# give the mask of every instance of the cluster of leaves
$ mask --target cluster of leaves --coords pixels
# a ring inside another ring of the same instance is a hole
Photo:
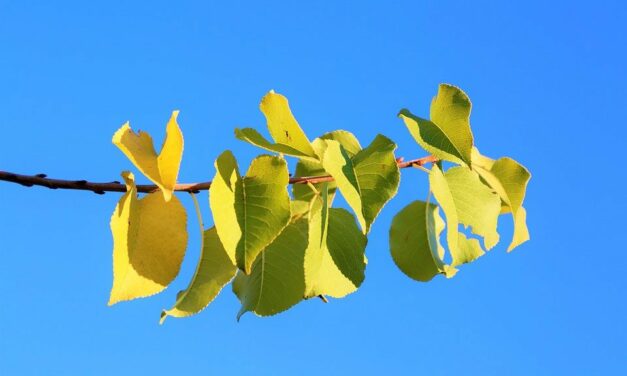
[[[204,229],[198,203],[193,195],[202,231],[201,256],[189,286],[178,294],[172,308],[162,312],[162,322],[167,316],[184,317],[201,312],[229,282],[242,305],[237,318],[249,310],[261,316],[274,315],[308,298],[343,297],[357,290],[365,278],[367,236],[378,214],[399,189],[400,173],[395,154],[396,144],[380,134],[364,149],[352,133],[342,130],[333,131],[310,141],[295,119],[284,96],[271,91],[261,101],[260,108],[266,119],[271,142],[253,128],[235,129],[236,138],[273,153],[255,158],[244,175],[240,173],[237,161],[230,151],[225,151],[215,160],[215,175],[209,191],[209,200],[215,226]],[[390,230],[390,251],[398,267],[411,278],[426,282],[438,274],[453,277],[459,265],[473,261],[485,253],[478,239],[482,238],[484,247],[489,250],[498,243],[497,216],[511,212],[516,226],[509,250],[529,239],[522,204],[530,175],[525,168],[510,158],[493,160],[480,154],[475,147],[469,123],[471,104],[465,93],[452,85],[441,85],[432,102],[429,121],[413,115],[406,109],[398,114],[417,143],[439,160],[428,170],[431,193],[439,205],[429,200],[412,202],[394,217]],[[110,222],[114,240],[113,263],[113,283],[109,304],[155,294],[166,288],[178,274],[187,246],[187,214],[174,192],[183,150],[183,136],[177,123],[175,110],[166,128],[166,136],[160,153],[156,154],[151,137],[145,132],[134,133],[127,122],[114,134],[113,141],[141,172],[158,186],[158,190],[139,199],[132,172],[122,172],[128,190],[118,202]],[[304,184],[294,184],[289,192],[289,174],[285,155],[298,158],[295,177],[307,177]],[[353,212],[332,206],[337,191],[341,194]],[[449,258],[440,238],[445,226]],[[460,223],[470,229],[470,235],[460,229]],[[444,171],[443,162],[454,165]],[[447,222],[439,215],[441,206]]]

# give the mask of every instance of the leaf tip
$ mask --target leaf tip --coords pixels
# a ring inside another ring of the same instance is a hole
[[[398,117],[401,118],[409,116],[410,114],[409,110],[405,108],[402,108],[397,114]]]
[[[168,314],[166,310],[163,310],[160,315],[159,325],[163,325],[168,316]]]
[[[130,131],[131,131],[130,125],[130,121],[126,121],[113,135],[112,139],[112,143],[117,146],[119,147],[120,143],[121,145],[121,140],[124,134]]]

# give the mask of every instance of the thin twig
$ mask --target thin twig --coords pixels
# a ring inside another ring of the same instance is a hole
[[[91,191],[97,194],[103,194],[106,192],[126,192],[126,186],[118,181],[106,182],[101,183],[82,180],[68,180],[48,178],[45,174],[27,175],[23,175],[4,171],[0,171],[0,181],[6,181],[22,185],[28,187],[37,186],[41,186],[53,189],[66,189]],[[310,176],[308,177],[291,177],[288,184],[312,184],[333,181],[332,176]],[[176,191],[182,191],[192,193],[196,193],[203,190],[208,190],[211,184],[210,182],[190,183],[177,184],[174,189]],[[438,160],[433,156],[426,157],[405,161],[401,158],[397,159],[397,164],[400,169],[405,168],[424,165]],[[157,185],[137,185],[137,192],[149,193],[158,190]]]

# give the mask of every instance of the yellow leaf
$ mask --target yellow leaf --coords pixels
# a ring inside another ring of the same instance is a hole
[[[177,122],[177,118],[179,111],[173,111],[170,119],[166,127],[166,136],[159,155],[155,151],[152,138],[148,133],[139,131],[138,133],[133,132],[128,122],[123,125],[114,135],[112,141],[131,161],[141,172],[158,186],[162,190],[164,199],[170,201],[176,182],[182,157],[184,141],[182,133]]]
[[[109,301],[109,306],[121,301],[154,295],[165,289],[178,273],[185,253],[187,242],[187,221],[185,209],[175,196],[167,203],[159,192],[149,194],[138,200],[133,174],[125,171],[122,175],[126,182],[127,190],[118,203],[112,216],[110,225],[113,236],[113,284]]]
[[[271,91],[262,98],[260,105],[260,109],[266,117],[268,129],[273,140],[278,144],[288,146],[296,150],[309,157],[316,158],[316,154],[309,140],[292,114],[287,98],[280,94]]]

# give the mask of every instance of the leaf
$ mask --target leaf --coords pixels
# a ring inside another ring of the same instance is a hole
[[[477,148],[473,146],[472,151],[472,165],[473,169],[476,167],[481,167],[487,170],[491,169],[495,161],[492,159],[481,154]]]
[[[133,173],[128,172],[121,174],[126,181],[127,191],[119,201],[111,219],[111,228],[114,243],[113,258],[113,284],[108,305],[123,301],[153,295],[165,289],[178,273],[184,256],[187,244],[187,219],[185,209],[174,195],[168,203],[160,192],[150,193],[138,201]]]
[[[177,122],[177,118],[179,111],[173,111],[170,119],[166,127],[166,136],[159,155],[156,154],[153,144],[153,140],[147,132],[141,132],[136,133],[132,131],[128,122],[115,132],[112,141],[131,161],[140,171],[160,188],[166,201],[169,201],[175,187],[183,152],[183,136]]]
[[[443,274],[448,278],[452,278],[457,272],[456,266],[471,262],[485,253],[476,239],[469,239],[462,233],[457,232],[457,241],[451,251],[452,264],[448,265],[444,263],[445,251],[440,242],[440,236],[446,226],[440,215],[438,206],[427,202],[419,201],[414,201],[399,212],[393,219],[390,231],[390,252],[397,266],[409,277],[419,281],[425,282],[429,281],[438,274]]]
[[[226,284],[232,280],[236,273],[237,269],[228,256],[218,237],[215,227],[204,231],[201,249],[201,256],[192,280],[186,290],[179,292],[175,305],[169,310],[162,311],[160,323],[163,323],[168,316],[177,317],[186,317],[198,313],[208,306],[215,298]]]
[[[484,162],[474,167],[476,171],[486,182],[490,187],[496,191],[505,205],[506,211],[511,211],[514,221],[514,230],[513,239],[508,248],[508,253],[519,245],[529,240],[529,233],[526,224],[526,212],[522,205],[524,200],[527,185],[532,176],[526,168],[511,158],[505,157],[499,159],[495,161],[481,155],[477,152],[477,159]]]
[[[425,282],[430,280],[438,274],[445,273],[445,269],[443,261],[445,251],[439,240],[445,224],[439,213],[439,206],[422,201],[414,201],[404,208],[393,218],[389,233],[390,251],[393,259],[397,266],[407,275],[416,280]]]
[[[210,204],[218,234],[227,253],[237,266],[248,274],[251,272],[251,266],[259,254],[280,233],[290,220],[290,203],[287,187],[289,178],[286,161],[282,157],[268,156],[259,156],[253,160],[245,177],[240,177],[235,158],[229,150],[220,155],[215,164],[217,172],[210,188]]]
[[[268,141],[255,130],[250,128],[240,129],[236,129],[236,137],[241,140],[248,142],[256,146],[272,151],[302,158],[309,158],[313,160],[319,160],[310,142],[294,117],[290,109],[287,98],[280,94],[271,91],[262,98],[260,105],[260,109],[266,117],[268,130],[275,143],[273,144]]]
[[[327,147],[323,157],[323,165],[325,169],[335,180],[342,194],[355,213],[364,233],[368,233],[372,224],[383,207],[397,192],[400,179],[400,175],[394,154],[396,146],[393,142],[384,136],[378,135],[370,145],[358,153],[352,158],[339,142],[332,140],[326,141]]]
[[[461,223],[470,227],[473,233],[484,237],[484,244],[488,250],[498,243],[499,237],[497,230],[497,221],[500,210],[500,200],[494,192],[480,181],[479,176],[473,171],[466,167],[453,167],[443,174],[439,168],[434,165],[430,174],[429,179],[434,196],[440,204],[445,214],[448,225],[447,236],[447,243],[453,258],[453,265],[457,264],[455,257],[463,254],[465,250],[459,248],[459,235],[458,224]]]
[[[327,295],[338,298],[343,297],[353,292],[360,286],[364,279],[365,262],[364,253],[367,240],[356,225],[354,217],[344,209],[329,209],[326,191],[325,189],[321,194],[313,199],[309,213],[309,242],[305,255],[304,267],[305,279],[305,299],[321,295]]]
[[[354,156],[353,162],[361,193],[361,198],[363,203],[362,210],[367,225],[366,232],[370,231],[370,227],[386,203],[396,195],[400,181],[400,172],[394,154],[396,148],[396,144],[385,136],[378,135],[370,145]]]
[[[319,156],[323,155],[326,148],[326,143],[322,140],[333,140],[337,141],[343,146],[347,153],[351,158],[361,150],[359,142],[353,134],[347,131],[337,130],[325,134],[311,142],[314,149]],[[297,163],[294,176],[297,177],[327,176],[328,174],[324,169],[320,162],[303,159],[300,159]],[[306,201],[308,206],[315,194],[313,190],[306,184],[295,184],[291,187],[295,201]],[[333,201],[337,186],[335,181],[312,184],[317,190],[321,190],[323,184],[328,184],[329,200],[329,207]]]
[[[322,140],[334,140],[340,143],[346,151],[348,155],[352,157],[360,152],[362,148],[357,138],[350,132],[343,130],[338,130],[329,132],[319,137]]]
[[[473,142],[473,137],[470,126],[469,120],[471,109],[471,102],[465,93],[460,89],[454,86],[446,84],[440,84],[438,93],[432,100],[430,112],[430,121],[413,115],[408,109],[401,109],[399,115],[416,141],[426,150],[440,159],[471,166],[471,158]]]
[[[241,302],[242,306],[237,316],[238,321],[245,312],[251,311],[260,316],[269,316],[285,311],[302,300],[305,292],[304,271],[304,256],[308,241],[308,230],[307,219],[303,217],[287,226],[283,231],[261,254],[252,267],[250,275],[238,273],[233,282],[233,290]]]
[[[272,143],[267,140],[256,130],[252,128],[235,128],[235,135],[237,139],[247,142],[253,145],[272,152],[280,153],[300,158],[306,158],[304,159],[312,158],[310,155],[306,154],[299,150],[287,145],[276,143]]]
[[[508,247],[508,252],[510,252],[516,247],[530,239],[530,237],[526,223],[526,212],[525,208],[521,206],[514,214],[514,230],[513,239],[511,243]]]
[[[485,253],[482,248],[478,240],[472,238],[468,238],[463,234],[459,232],[458,245],[456,253],[451,252],[452,260],[451,266],[454,267],[471,262],[483,255]]]

